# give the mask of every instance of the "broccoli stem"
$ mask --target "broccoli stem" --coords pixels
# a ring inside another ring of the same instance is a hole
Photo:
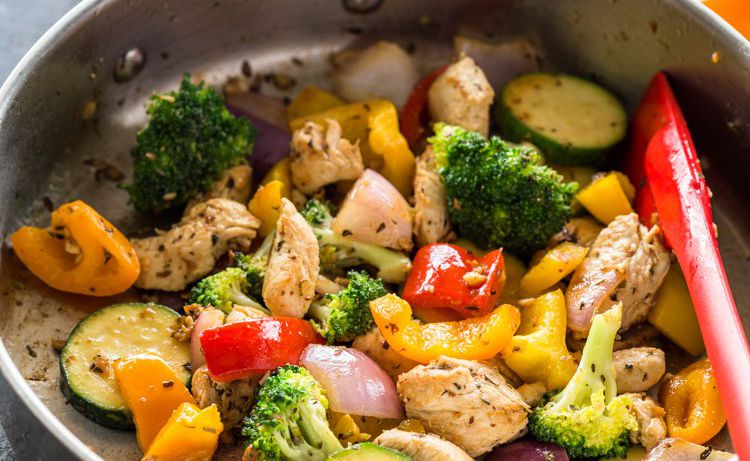
[[[275,236],[275,230],[269,233],[264,239],[261,244],[253,255],[251,259],[252,262],[258,262],[264,258],[268,258]]]
[[[271,315],[270,311],[266,308],[250,297],[241,292],[239,289],[231,291],[230,297],[231,303],[239,305],[248,307],[259,310],[267,315]]]
[[[320,410],[313,407],[313,405],[319,405],[318,401],[313,403],[307,402],[299,406],[300,416],[299,425],[304,437],[308,444],[315,448],[321,455],[323,459],[327,458],[327,454],[340,450],[343,448],[338,439],[330,429],[327,420],[319,418]]]
[[[345,238],[335,233],[330,229],[324,228],[317,226],[313,226],[313,230],[319,241],[320,246],[329,245],[352,250],[354,256],[378,268],[378,272],[377,276],[387,282],[395,283],[399,283],[403,281],[411,267],[411,260],[404,254],[375,245],[358,242]]]
[[[609,404],[617,396],[617,391],[614,367],[612,363],[612,352],[615,338],[621,324],[622,312],[622,303],[619,303],[606,312],[594,317],[590,331],[584,347],[579,365],[574,375],[563,391],[552,399],[554,403],[553,411],[561,411],[570,406],[580,407],[591,404],[591,395],[600,392],[604,392],[605,404]]]

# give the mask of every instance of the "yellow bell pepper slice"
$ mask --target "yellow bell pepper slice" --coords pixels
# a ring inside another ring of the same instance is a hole
[[[499,304],[516,304],[521,297],[521,281],[527,270],[526,266],[522,260],[515,256],[504,251],[503,255],[506,274],[506,280],[499,299]]]
[[[521,323],[516,334],[500,355],[506,365],[528,383],[543,382],[549,391],[564,388],[575,372],[577,366],[566,345],[566,330],[567,310],[564,296],[561,290],[556,290],[537,297],[530,306],[523,308],[521,315]]]
[[[657,292],[655,305],[649,313],[648,320],[654,326],[663,334],[683,349],[695,356],[701,355],[705,350],[701,332],[695,311],[684,276],[679,265],[675,262],[670,268],[661,286]]]
[[[726,420],[717,386],[709,360],[704,358],[683,369],[663,384],[659,393],[659,400],[664,406],[666,413],[665,419],[668,433],[671,437],[680,438],[696,444],[704,444],[714,437],[723,427]]]
[[[223,429],[219,412],[215,404],[201,410],[192,403],[182,403],[172,414],[167,422],[161,429],[141,461],[210,461],[218,446],[218,438]]]
[[[288,121],[327,110],[337,106],[343,105],[345,102],[333,94],[311,85],[305,87],[295,96],[286,109],[286,116]]]
[[[393,350],[406,357],[421,363],[427,363],[441,355],[462,359],[477,360],[488,359],[498,354],[510,341],[520,322],[520,314],[516,307],[509,305],[501,305],[488,315],[451,322],[441,322],[422,324],[412,318],[412,310],[408,302],[393,294],[389,294],[370,302],[370,308],[376,323],[382,335]]]
[[[631,202],[634,192],[634,188],[623,174],[618,172],[611,172],[605,176],[596,180],[576,194],[576,198],[596,219],[605,224],[610,224],[617,216],[633,213]]]
[[[584,260],[588,252],[587,248],[568,242],[564,242],[546,252],[536,264],[530,268],[520,281],[520,292],[522,296],[527,297],[538,295],[564,278],[575,270]]]
[[[93,296],[111,296],[129,289],[137,279],[141,269],[139,260],[133,248],[125,236],[91,207],[82,201],[78,200],[61,206],[51,214],[50,226],[46,228],[24,226],[10,236],[16,254],[28,269],[49,286],[62,291]]]
[[[278,180],[273,180],[268,183],[259,187],[248,204],[248,211],[262,222],[258,231],[261,236],[265,236],[274,230],[280,213],[281,203],[283,197],[284,183]]]
[[[163,360],[155,356],[143,355],[116,360],[114,366],[115,380],[124,398],[132,412],[137,432],[137,440],[142,451],[146,452],[161,429],[167,422],[175,409],[185,402],[195,404],[194,398],[182,382]]]
[[[342,126],[342,136],[352,142],[358,141],[365,165],[379,172],[387,179],[407,198],[411,193],[415,164],[415,160],[406,140],[399,130],[398,113],[394,105],[386,100],[371,100],[363,102],[343,105],[321,112],[298,118],[290,122],[290,129],[294,131],[302,127],[307,120],[324,126],[326,118],[335,120]]]
[[[344,447],[353,444],[370,440],[372,436],[360,429],[360,428],[351,415],[336,412],[332,412],[329,419],[331,429],[337,437]]]
[[[282,188],[281,192],[283,197],[289,199],[291,194],[291,171],[290,167],[291,163],[289,157],[285,157],[278,161],[266,174],[261,183],[261,185],[265,185],[273,181],[277,180],[282,183]]]

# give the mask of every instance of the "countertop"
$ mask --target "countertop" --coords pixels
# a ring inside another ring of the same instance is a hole
[[[25,53],[50,26],[61,17],[79,1],[77,0],[0,0],[0,81],[4,81],[8,75]],[[12,461],[16,459],[1,426],[0,429],[0,461]],[[0,389],[0,404],[3,404],[5,389]]]

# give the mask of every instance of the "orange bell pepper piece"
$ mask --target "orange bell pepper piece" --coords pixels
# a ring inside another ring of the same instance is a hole
[[[218,438],[223,429],[219,412],[214,404],[202,410],[190,403],[182,403],[172,414],[167,422],[159,432],[141,461],[210,461],[218,445]]]
[[[733,26],[739,32],[750,40],[750,4],[745,0],[705,0],[704,4],[710,8]]]
[[[670,437],[680,438],[696,444],[704,444],[716,435],[724,425],[726,420],[716,383],[709,360],[704,358],[683,369],[663,384],[660,390],[659,397],[666,411],[666,424]]]
[[[284,189],[285,185],[279,180],[273,180],[259,187],[248,204],[248,210],[262,222],[258,231],[260,235],[264,237],[274,230],[280,214],[281,201],[284,197]]]
[[[520,313],[516,307],[509,305],[503,305],[486,315],[453,322],[441,322],[422,324],[412,318],[412,310],[408,302],[393,294],[389,294],[370,302],[370,308],[379,330],[390,346],[401,355],[422,363],[427,363],[441,355],[462,359],[489,359],[505,348],[520,324]]]
[[[78,200],[61,206],[51,214],[50,228],[41,228],[25,226],[12,234],[10,238],[16,253],[29,270],[49,286],[62,291],[95,296],[110,296],[127,290],[137,279],[140,273],[140,265],[137,255],[126,237],[91,207],[82,201]]]
[[[137,439],[142,452],[147,452],[159,432],[169,420],[174,411],[183,403],[196,403],[193,397],[186,387],[163,360],[155,356],[141,355],[118,360],[114,364],[115,379],[124,398],[132,412],[137,432]]]

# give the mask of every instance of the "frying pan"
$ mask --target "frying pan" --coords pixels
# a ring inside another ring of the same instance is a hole
[[[750,284],[744,283],[750,270],[750,207],[746,206],[750,168],[750,44],[715,15],[692,0],[361,0],[162,0],[84,0],[58,23],[26,55],[0,90],[0,235],[4,238],[21,223],[45,224],[49,208],[74,198],[83,198],[128,234],[153,225],[132,212],[125,193],[116,187],[117,170],[129,176],[129,153],[136,129],[146,121],[143,107],[149,93],[173,88],[186,70],[216,85],[239,72],[246,61],[254,73],[282,72],[299,81],[326,83],[331,52],[388,38],[410,48],[424,72],[451,58],[453,35],[459,33],[489,40],[526,37],[543,52],[542,66],[591,77],[615,91],[632,110],[653,73],[666,70],[693,132],[714,197],[714,216],[719,229],[721,250],[746,331],[750,325]],[[30,275],[6,247],[0,256],[0,386],[12,389],[10,400],[0,402],[0,417],[20,459],[138,459],[139,453],[132,434],[98,427],[67,406],[58,389],[57,357],[53,348],[85,314],[113,300],[88,299],[49,290]],[[261,91],[289,96],[266,82]],[[721,434],[714,444],[728,446],[727,434]],[[727,405],[748,396],[723,396]],[[102,174],[102,164],[115,168]]]

